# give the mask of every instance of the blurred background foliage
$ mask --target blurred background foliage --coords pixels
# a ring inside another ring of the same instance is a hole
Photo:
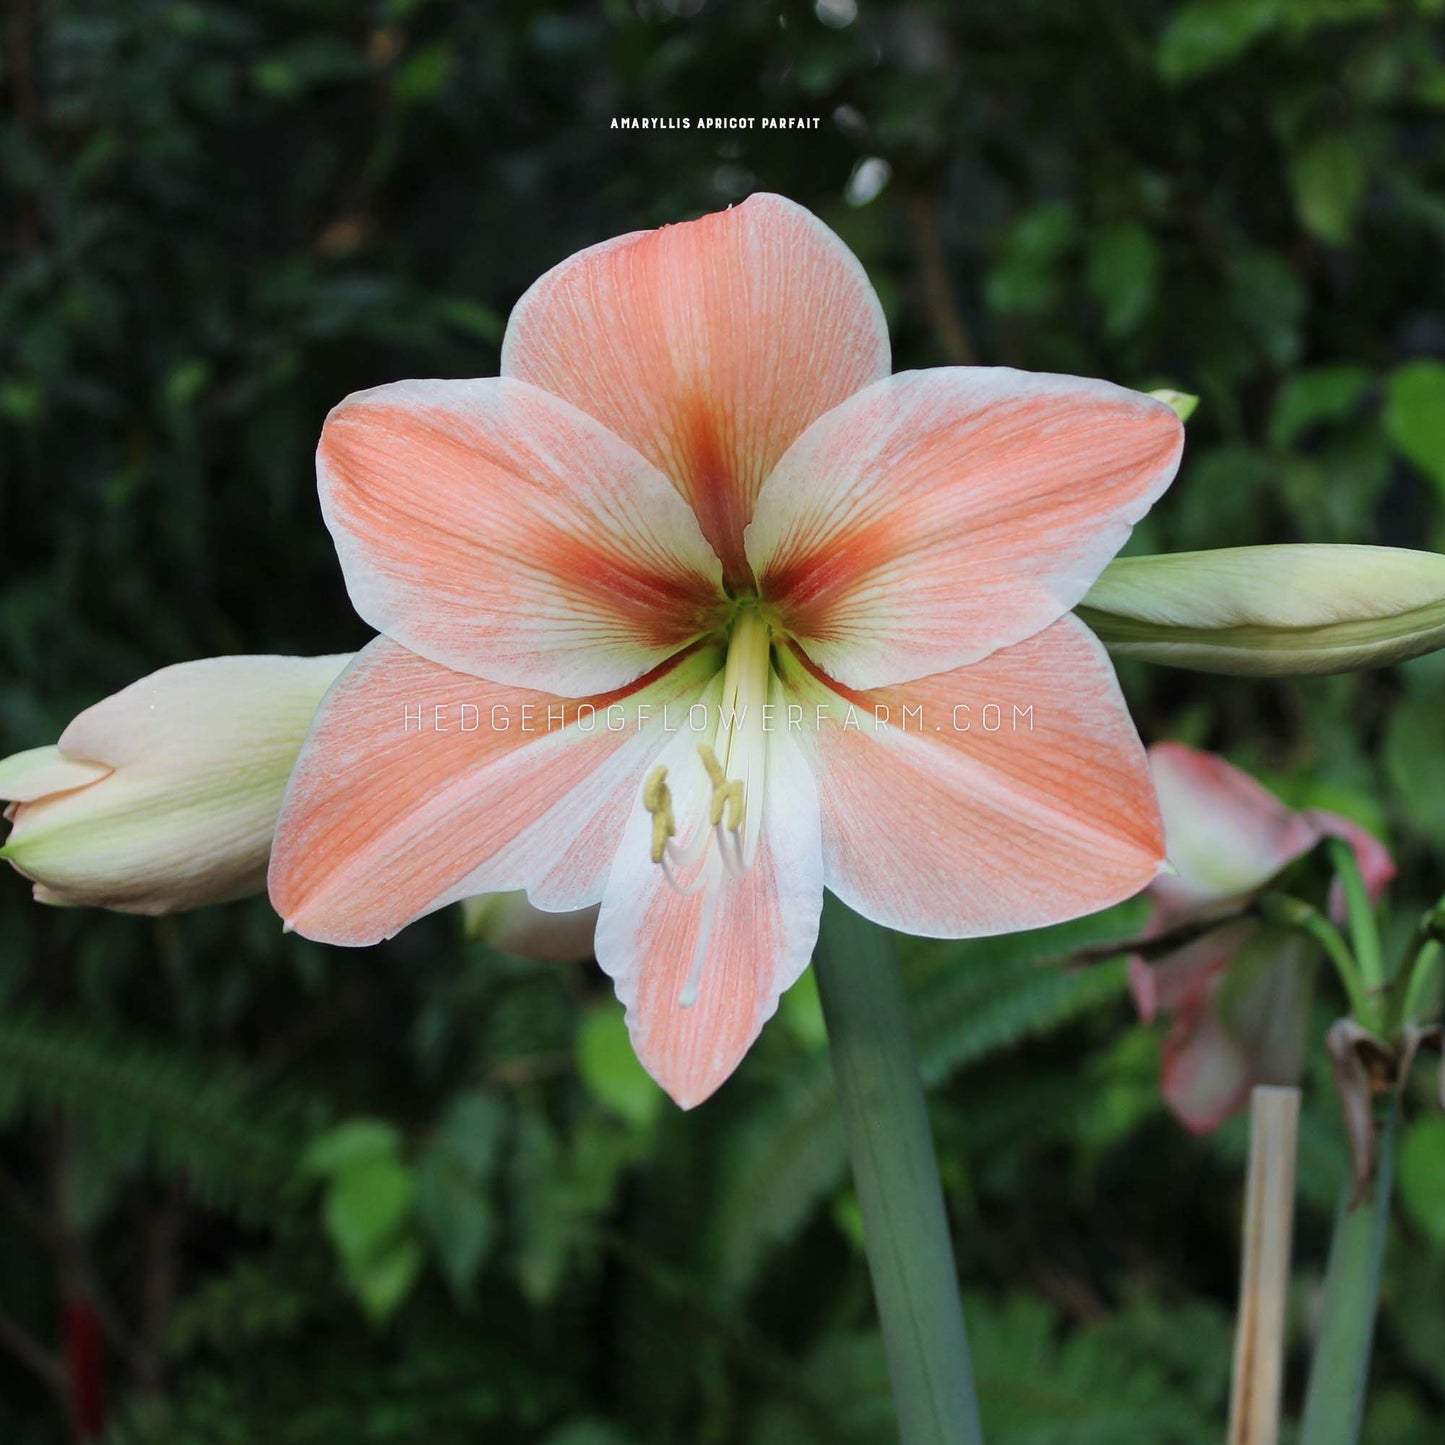
[[[1302,539],[1440,547],[1445,537],[1445,54],[1440,0],[815,0],[482,0],[8,0],[0,40],[0,754],[53,739],[73,712],[163,663],[230,651],[331,652],[363,643],[315,505],[311,453],[324,413],[347,391],[404,376],[494,374],[507,310],[534,276],[580,246],[775,189],[816,209],[862,257],[885,301],[900,367],[971,361],[1074,372],[1200,393],[1181,479],[1135,537],[1143,551]],[[285,938],[262,902],[160,921],[42,911],[7,877],[0,902],[0,1440],[39,1445],[102,1429],[117,1444],[523,1441],[559,1445],[889,1440],[886,1386],[812,985],[800,984],[734,1081],[693,1116],[676,1113],[632,1062],[612,995],[595,968],[528,964],[491,953],[443,915],[365,954]],[[1137,911],[999,945],[909,944],[905,958],[953,1214],[987,1421],[995,1445],[1219,1439],[1236,1275],[1243,1129],[1189,1139],[1160,1107],[1157,1033],[1133,1023],[1120,959],[1080,970],[1040,964],[1130,933]],[[1290,798],[1347,811],[1388,837],[1402,861],[1397,928],[1445,883],[1445,665],[1428,659],[1386,674],[1275,685],[1125,668],[1142,733],[1221,748]],[[1435,1441],[1445,1395],[1445,1125],[1420,1108],[1409,1130],[1367,1439],[1374,1445]],[[1290,1398],[1316,1315],[1329,1208],[1344,1162],[1327,1070],[1316,1046],[1305,1112]],[[814,132],[698,129],[697,116],[819,116]],[[692,117],[688,129],[613,130],[620,116]],[[1315,1040],[1341,1005],[1324,989]]]

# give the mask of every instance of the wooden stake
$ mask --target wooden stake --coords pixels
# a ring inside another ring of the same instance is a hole
[[[1228,1445],[1275,1445],[1278,1439],[1294,1201],[1299,1089],[1259,1086],[1251,1094],[1251,1139],[1243,1234],[1243,1256],[1235,1351]]]

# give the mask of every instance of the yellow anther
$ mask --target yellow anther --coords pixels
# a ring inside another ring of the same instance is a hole
[[[675,832],[675,823],[670,792],[666,783],[667,769],[659,766],[647,779],[644,785],[642,800],[645,808],[652,816],[651,860],[654,864],[662,863],[667,843]]]
[[[726,811],[726,826],[735,833],[741,828],[744,803],[744,784],[739,780],[729,780],[712,749],[705,745],[700,745],[698,752],[713,788],[710,806],[709,825],[715,828],[723,819]]]
[[[717,791],[713,801],[713,826],[722,815],[723,805],[726,804],[726,827],[735,834],[741,829],[745,798],[744,784],[739,780],[733,780]]]
[[[655,814],[669,804],[671,791],[666,786],[667,768],[659,765],[647,778],[644,784],[642,799],[645,809],[650,813]]]
[[[655,864],[662,864],[667,845],[674,831],[674,822],[670,808],[653,814],[651,848],[651,861]]]

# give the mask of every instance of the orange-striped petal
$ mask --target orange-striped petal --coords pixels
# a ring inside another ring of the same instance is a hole
[[[310,938],[343,945],[373,944],[440,906],[477,894],[525,888],[533,904],[557,913],[596,903],[646,770],[673,727],[721,664],[716,652],[699,649],[627,690],[580,699],[496,684],[443,668],[381,637],[364,649],[326,697],[293,774],[275,838],[269,881],[272,903],[290,927]]]
[[[355,608],[365,621],[410,649],[446,667],[500,682],[578,696],[627,684],[711,627],[721,595],[719,566],[688,508],[661,474],[625,443],[568,403],[521,382],[493,378],[474,381],[407,381],[354,394],[329,416],[318,451],[319,492]]]
[[[1139,892],[1155,878],[1163,858],[1163,834],[1144,753],[1102,647],[1076,618],[1064,617],[1043,632],[966,668],[864,693],[839,690],[794,658],[787,663],[791,690],[805,709],[821,807],[826,885],[851,907],[876,921],[918,936],[965,937],[1019,931],[1087,914]]]
[[[527,380],[576,404],[622,437],[664,471],[691,505],[733,584],[747,582],[742,537],[762,481],[792,442],[819,416],[890,369],[889,344],[882,311],[861,265],[833,233],[806,210],[777,195],[757,194],[736,207],[689,222],[613,240],[574,255],[541,277],[518,303],[509,322],[502,355],[502,374]]]
[[[874,687],[963,666],[1042,630],[1073,607],[1174,475],[1182,445],[1182,426],[1170,407],[1102,381],[983,368],[943,368],[897,375],[864,390],[822,418],[787,452],[762,489],[747,537],[748,559],[779,619],[823,670],[851,687]]]
[[[762,828],[753,867],[740,878],[725,877],[714,852],[703,866],[713,874],[699,891],[684,897],[672,888],[649,856],[651,818],[639,804],[633,811],[603,898],[596,936],[597,961],[614,979],[639,1060],[679,1105],[689,1109],[707,1098],[730,1075],[777,1006],[778,998],[806,968],[817,936],[823,889],[817,793],[796,738],[780,728],[767,736]],[[668,767],[679,825],[703,815],[707,795],[694,737],[682,733],[660,760]],[[696,968],[697,999],[686,1007],[679,1001]],[[782,718],[783,701],[774,684],[774,704]]]

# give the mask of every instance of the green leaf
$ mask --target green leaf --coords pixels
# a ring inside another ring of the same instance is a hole
[[[1104,311],[1104,331],[1111,337],[1120,337],[1136,329],[1154,304],[1157,296],[1160,265],[1159,249],[1147,230],[1135,222],[1122,222],[1101,229],[1092,237],[1086,282],[1089,293]]]
[[[446,87],[454,68],[454,45],[448,41],[439,41],[416,52],[399,66],[393,80],[393,91],[398,102],[403,106],[421,105],[434,99]]]
[[[358,1162],[364,1162],[379,1157],[393,1157],[399,1153],[403,1137],[394,1126],[380,1119],[356,1118],[337,1125],[312,1143],[303,1157],[303,1169],[309,1173],[322,1176],[332,1175]]]
[[[1176,10],[1159,41],[1158,71],[1167,82],[1181,83],[1225,66],[1279,24],[1278,0],[1194,0]]]
[[[322,1215],[326,1233],[348,1267],[381,1252],[399,1233],[411,1213],[415,1189],[413,1174],[399,1159],[382,1155],[354,1160],[340,1169],[333,1177],[327,1190]]]
[[[1271,445],[1281,448],[1291,447],[1304,432],[1321,423],[1340,420],[1351,414],[1359,404],[1371,382],[1370,371],[1357,365],[1342,364],[1307,368],[1287,377],[1275,397],[1269,428]]]
[[[1399,1186],[1402,1201],[1408,1213],[1437,1248],[1445,1249],[1445,1119],[1438,1115],[1428,1115],[1412,1124],[1402,1144],[1399,1162]]]
[[[1302,348],[1302,329],[1308,302],[1307,292],[1300,276],[1289,262],[1274,252],[1259,247],[1232,255],[1232,302],[1241,326],[1252,334],[1266,359],[1274,366],[1283,368],[1295,365]]]
[[[583,1083],[598,1102],[613,1113],[639,1127],[645,1127],[655,1118],[665,1096],[637,1060],[629,1038],[621,1005],[610,1001],[597,1005],[586,1014],[578,1032],[576,1044],[577,1067]]]
[[[468,1298],[478,1272],[494,1241],[496,1220],[491,1201],[485,1189],[450,1149],[438,1143],[423,1152],[416,1171],[416,1206],[418,1217],[432,1242],[444,1276],[458,1298]]]
[[[1367,176],[1364,152],[1358,140],[1345,133],[1330,133],[1311,141],[1291,162],[1289,178],[1297,212],[1304,227],[1319,239],[1333,245],[1342,245],[1349,241],[1366,189]]]
[[[390,1317],[409,1295],[420,1273],[423,1262],[422,1250],[415,1240],[404,1237],[380,1252],[348,1266],[348,1278],[366,1314],[374,1321],[379,1323]]]
[[[418,1161],[416,1181],[416,1213],[431,1240],[443,1273],[457,1298],[467,1298],[495,1239],[496,1219],[490,1191],[509,1117],[500,1099],[478,1089],[456,1099]]]
[[[985,295],[991,310],[1003,315],[1038,315],[1057,306],[1060,290],[1059,269],[1061,261],[1077,240],[1077,215],[1068,203],[1047,203],[1025,213],[1010,230],[1002,257],[991,269],[985,282]]]
[[[1445,490],[1445,363],[1433,360],[1417,360],[1401,366],[1392,373],[1387,382],[1384,424],[1387,435],[1398,450]]]
[[[499,1099],[488,1092],[476,1090],[459,1096],[448,1109],[440,1128],[438,1142],[480,1183],[489,1179],[495,1165],[507,1123],[507,1111]]]

